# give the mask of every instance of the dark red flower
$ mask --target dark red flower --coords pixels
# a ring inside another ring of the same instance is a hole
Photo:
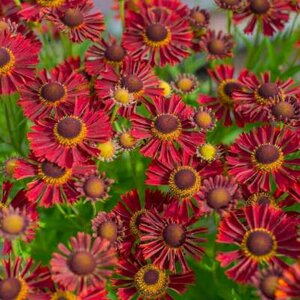
[[[281,130],[278,128],[267,126],[254,129],[249,133],[243,133],[230,148],[227,158],[229,173],[236,178],[238,182],[242,183],[247,185],[250,192],[255,192],[260,190],[270,191],[270,181],[272,177],[280,190],[287,191],[291,184],[296,181],[300,173],[300,171],[293,168],[300,164],[300,159],[288,157],[290,154],[299,150],[299,137],[288,129]]]
[[[81,99],[76,99],[74,108],[71,113],[64,115],[43,118],[36,121],[36,125],[32,126],[32,131],[28,133],[28,137],[32,150],[37,157],[44,157],[51,161],[56,162],[59,166],[71,168],[74,163],[84,162],[98,155],[100,151],[96,146],[95,142],[106,142],[112,135],[112,127],[106,114],[102,111],[92,111],[87,107],[87,103]]]
[[[33,82],[35,75],[35,68],[38,62],[38,54],[41,48],[35,43],[19,34],[15,35],[11,35],[7,32],[2,33],[4,34],[0,34],[0,94],[9,94],[18,91],[20,87],[26,83]]]
[[[97,237],[93,242],[90,235],[82,232],[79,232],[76,237],[71,237],[69,248],[62,244],[57,245],[61,253],[54,253],[50,262],[52,277],[53,281],[68,289],[70,291],[75,291],[80,292],[92,287],[96,288],[103,285],[106,281],[113,273],[112,269],[117,263],[116,253],[112,247],[111,249],[109,241]]]
[[[17,4],[16,4],[14,0],[2,0],[0,4],[0,17],[5,17],[10,19],[15,22],[19,21],[19,17],[18,14],[19,8]]]
[[[233,93],[233,97],[237,104],[236,110],[247,122],[268,121],[268,105],[274,104],[277,100],[281,100],[288,96],[294,95],[299,93],[299,87],[292,87],[294,83],[293,79],[289,78],[289,79],[283,82],[278,79],[272,82],[270,72],[266,72],[261,74],[261,78],[258,78],[255,74],[251,73],[244,73],[240,80],[243,85],[243,88],[239,90],[235,90]]]
[[[285,214],[282,210],[270,206],[262,205],[256,206],[248,206],[237,212],[231,212],[222,219],[219,227],[219,231],[217,239],[217,243],[224,243],[232,245],[236,245],[239,249],[225,252],[218,252],[217,259],[223,268],[235,262],[238,263],[225,272],[229,277],[239,282],[247,282],[262,264],[275,265],[283,267],[287,266],[281,258],[283,255],[294,259],[299,258],[300,254],[299,250],[300,244],[299,237],[297,233],[297,224],[294,219]]]
[[[93,41],[97,41],[105,27],[104,24],[104,18],[101,12],[97,12],[91,13],[94,8],[93,0],[76,0],[65,3],[66,4],[53,9],[46,15],[47,20],[51,21],[58,30],[64,32],[68,34],[70,39],[74,42],[82,42],[88,39]]]
[[[188,285],[193,284],[195,279],[192,272],[177,274],[171,274],[166,270],[160,268],[154,264],[148,263],[144,261],[140,261],[131,257],[129,258],[123,258],[119,261],[119,265],[116,271],[118,278],[113,280],[113,285],[118,288],[118,299],[123,300],[134,299],[132,298],[138,297],[138,299],[165,299],[172,300],[173,298],[169,292],[172,291],[182,295],[186,290]]]
[[[147,6],[146,3],[142,2],[139,13],[131,11],[128,12],[126,18],[126,30],[123,36],[123,46],[127,49],[131,56],[138,60],[143,59],[147,59],[153,64],[163,66],[168,63],[173,65],[179,62],[189,54],[189,48],[191,45],[192,34],[187,19],[177,14],[179,11],[168,9],[168,6],[161,6],[160,4],[156,6]],[[176,5],[178,1],[169,1],[168,5],[172,5],[172,2]]]
[[[240,10],[234,12],[233,19],[236,24],[242,23],[245,19],[249,20],[244,30],[245,34],[249,34],[253,33],[255,26],[258,26],[257,23],[261,22],[264,35],[272,36],[276,31],[282,31],[289,18],[290,4],[285,0],[246,0],[246,5],[242,6]]]
[[[198,101],[200,104],[210,108],[215,112],[216,117],[223,122],[225,126],[228,126],[235,122],[240,126],[243,126],[244,122],[240,114],[236,110],[236,104],[233,98],[233,93],[236,91],[241,91],[243,88],[241,80],[248,72],[247,70],[243,70],[238,77],[234,77],[234,67],[230,65],[220,65],[213,69],[209,69],[208,72],[211,77],[217,84],[217,96],[213,97],[208,95],[200,95]]]
[[[248,0],[214,0],[217,5],[221,8],[226,10],[237,11],[237,12],[241,10],[246,4],[246,1]]]
[[[196,151],[196,147],[204,141],[204,135],[200,132],[195,132],[193,122],[191,122],[190,118],[193,112],[191,108],[186,105],[178,95],[172,95],[169,99],[162,97],[157,97],[153,100],[153,104],[148,103],[147,108],[151,115],[149,118],[138,114],[132,114],[130,118],[132,122],[132,132],[133,136],[140,140],[145,139],[145,145],[141,147],[140,151],[145,157],[157,158],[164,163],[169,163],[174,160],[178,162],[181,158],[178,148],[179,148],[188,154],[193,155]]]
[[[189,13],[188,18],[190,25],[193,29],[193,31],[197,32],[200,30],[206,29],[209,25],[210,21],[210,15],[207,10],[203,9],[202,10],[199,6],[195,6],[197,7],[192,8]]]

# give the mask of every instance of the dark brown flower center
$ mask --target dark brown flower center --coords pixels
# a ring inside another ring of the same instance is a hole
[[[163,238],[166,244],[170,246],[175,248],[179,247],[184,243],[186,238],[186,234],[184,228],[183,229],[182,225],[176,224],[170,224],[166,227],[164,228],[163,233]]]
[[[294,117],[295,111],[294,106],[290,103],[282,101],[280,102],[279,102],[272,107],[272,112],[274,116],[279,117],[290,118]]]
[[[101,196],[102,196],[105,191],[105,184],[102,179],[96,176],[90,176],[85,182],[83,186],[83,189],[86,195],[87,196],[93,198],[97,198]]]
[[[80,134],[82,127],[82,123],[77,118],[71,117],[65,117],[58,122],[57,127],[57,131],[59,135],[65,138],[70,139],[75,138]]]
[[[65,170],[57,165],[57,164],[49,162],[50,161],[46,161],[41,164],[41,166],[42,172],[48,177],[54,178],[58,178],[64,175],[65,174]]]
[[[227,83],[226,83],[224,87],[224,91],[227,96],[232,97],[233,93],[233,92],[238,91],[242,91],[242,85],[240,83],[236,82],[229,82]]]
[[[251,253],[252,254],[256,256],[262,256],[267,254],[270,253],[273,247],[273,240],[270,234],[266,232],[262,231],[255,231],[250,233],[247,239],[246,244],[247,248]]]
[[[144,277],[144,282],[148,285],[152,285],[157,283],[159,279],[159,272],[157,270],[153,269],[149,269],[149,270],[145,272]]]
[[[116,240],[117,238],[117,227],[115,223],[111,221],[105,221],[99,226],[98,231],[98,236],[99,236],[108,240],[112,242]]]
[[[259,197],[258,195],[257,202],[258,204],[262,205],[266,205],[270,204],[271,200],[271,197],[266,195],[260,195]]]
[[[173,115],[165,114],[166,115],[161,115],[157,117],[154,123],[155,128],[160,132],[166,134],[173,132],[177,129],[178,129],[179,123],[177,117]]]
[[[166,27],[160,24],[150,24],[146,29],[146,35],[148,39],[154,42],[158,42],[162,41],[167,37],[168,33],[168,31]]]
[[[0,68],[3,67],[10,62],[10,55],[8,51],[6,51],[8,50],[4,48],[0,48]]]
[[[16,299],[20,292],[22,287],[20,281],[16,278],[10,278],[0,281],[0,299],[5,300],[12,300]]]
[[[279,159],[280,155],[279,149],[276,146],[267,144],[268,145],[262,145],[258,147],[255,153],[255,157],[258,162],[264,164],[268,164],[276,162]]]
[[[69,262],[69,266],[72,272],[73,272],[79,275],[86,275],[91,274],[94,270],[96,266],[96,261],[92,254],[88,252],[84,251],[80,251],[80,252],[75,253],[70,257]]]
[[[231,196],[227,189],[223,188],[217,188],[211,191],[210,191],[207,197],[207,204],[211,207],[215,209],[218,209],[223,208],[227,206],[231,199]]]
[[[121,85],[127,89],[131,93],[139,92],[143,87],[143,83],[139,78],[138,76],[134,75],[129,75],[127,76],[122,78],[121,83]]]
[[[56,82],[52,82],[44,85],[41,90],[41,94],[42,98],[50,102],[55,102],[61,100],[65,95],[65,90],[61,83]]]
[[[65,14],[62,18],[62,22],[69,27],[74,28],[81,25],[84,21],[84,16],[80,11],[79,9],[73,9],[71,8],[67,10]]]
[[[224,41],[221,39],[214,39],[209,42],[208,41],[207,47],[210,53],[216,55],[220,55],[224,53],[225,53],[226,47]]]
[[[274,299],[275,293],[276,290],[278,285],[278,281],[279,277],[274,275],[269,275],[261,281],[260,286],[260,288],[263,294],[269,298],[272,299]]]
[[[191,170],[187,169],[182,169],[178,171],[177,171],[175,175],[174,176],[174,182],[177,187],[178,188],[182,190],[191,188],[192,187],[193,187],[196,181],[196,177],[194,173]]]
[[[280,91],[280,90],[277,84],[275,83],[263,83],[258,89],[258,93],[261,97],[266,99],[271,98],[272,98],[279,95]]]
[[[122,46],[118,45],[112,45],[106,49],[105,54],[104,54],[106,59],[110,61],[119,62],[123,60],[125,56],[125,52]]]
[[[206,19],[205,15],[202,12],[198,11],[196,11],[196,10],[192,12],[190,17],[196,22],[201,25],[205,23]]]
[[[250,8],[253,13],[260,15],[264,14],[270,9],[270,5],[269,0],[251,0],[250,3]]]

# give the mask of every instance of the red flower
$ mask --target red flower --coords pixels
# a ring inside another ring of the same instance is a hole
[[[240,11],[240,9],[244,7],[246,3],[247,0],[214,0],[215,3],[221,8],[227,10],[236,11]]]
[[[283,271],[283,277],[279,279],[277,289],[275,293],[276,299],[277,300],[297,299],[298,296],[299,298],[300,292],[300,262],[298,262]]]
[[[84,166],[78,165],[71,168],[63,168],[54,163],[47,160],[37,160],[34,158],[27,161],[23,160],[20,160],[15,170],[14,177],[17,179],[32,178],[32,181],[27,184],[27,190],[26,195],[29,201],[35,203],[39,201],[41,206],[45,207],[49,207],[55,204],[61,204],[65,202],[72,203],[76,200],[79,195],[79,193],[74,187],[75,180],[82,176],[87,172],[90,172],[95,169],[95,165],[86,165]]]
[[[174,214],[173,217],[167,217],[166,215],[160,216],[156,210],[152,211],[149,211],[141,217],[139,228],[141,233],[141,246],[143,257],[146,259],[150,259],[160,268],[164,268],[176,273],[176,263],[178,262],[183,271],[186,272],[190,269],[186,260],[186,256],[190,255],[199,261],[203,255],[204,251],[200,245],[207,240],[200,238],[198,234],[206,232],[206,228],[200,227],[195,225],[197,219],[193,217],[192,218],[188,218],[186,209],[185,214]],[[167,214],[168,207],[164,210]]]
[[[97,80],[95,85],[98,97],[106,101],[110,101],[112,106],[116,105],[121,107],[120,114],[126,116],[130,116],[139,100],[145,102],[147,97],[153,98],[162,94],[162,91],[159,87],[159,79],[154,75],[154,71],[147,61],[144,60],[140,61],[135,61],[129,58],[124,61],[121,71],[117,72],[113,67],[108,67],[100,73],[100,78]]]
[[[31,258],[25,261],[23,261],[20,257],[16,257],[13,262],[10,256],[7,260],[3,259],[2,261],[4,274],[0,276],[0,299],[23,299],[34,300],[38,298],[36,298],[43,288],[49,287],[51,286],[50,273],[48,268],[37,265],[33,267],[34,262]]]
[[[0,35],[0,94],[9,94],[18,91],[21,86],[26,83],[32,82],[35,77],[35,68],[38,62],[38,55],[40,48],[36,43],[32,43],[30,39],[25,39],[22,35],[18,34],[12,36],[5,32]]]
[[[140,261],[131,257],[128,259],[122,258],[119,262],[119,266],[116,272],[119,278],[113,279],[113,285],[118,288],[118,299],[123,300],[134,299],[132,298],[138,297],[138,299],[166,299],[170,300],[174,298],[168,293],[172,291],[182,295],[186,290],[187,286],[194,283],[194,274],[190,272],[179,274],[171,274],[166,270],[160,268],[153,264]]]
[[[291,87],[294,83],[293,79],[289,78],[289,79],[283,82],[278,79],[273,82],[271,80],[271,76],[270,72],[266,72],[261,74],[261,80],[255,75],[251,73],[244,73],[240,80],[243,85],[243,88],[239,90],[233,92],[233,97],[237,104],[236,110],[247,122],[268,121],[268,105],[273,104],[277,100],[282,100],[287,96],[294,95],[299,92],[299,87]]]
[[[14,0],[2,0],[0,4],[0,17],[5,17],[17,22],[19,19],[18,14],[19,8],[16,4]]]
[[[188,18],[190,25],[195,33],[197,34],[200,31],[207,28],[209,26],[210,20],[210,15],[207,10],[203,9],[201,9],[198,5],[190,10]]]
[[[18,103],[22,106],[24,114],[29,118],[34,121],[42,118],[46,115],[59,112],[60,114],[72,111],[76,98],[81,97],[82,100],[89,94],[87,82],[83,75],[74,72],[67,62],[65,64],[53,69],[50,73],[46,70],[42,70],[36,78],[34,82],[29,84],[26,84],[20,89],[21,97]]]
[[[268,126],[255,129],[249,133],[243,133],[230,148],[227,158],[229,173],[235,177],[239,183],[247,184],[249,191],[254,193],[260,189],[270,191],[270,183],[271,175],[280,190],[286,191],[294,181],[298,178],[300,171],[292,167],[300,164],[300,159],[292,159],[287,155],[299,150],[299,137],[294,133],[287,129],[282,130]]]
[[[47,117],[36,121],[36,125],[32,126],[32,132],[28,133],[28,138],[30,142],[32,150],[37,157],[44,157],[51,161],[55,161],[59,166],[71,168],[74,163],[84,162],[99,154],[99,150],[94,143],[99,142],[105,142],[112,136],[112,129],[107,116],[103,111],[90,111],[86,102],[81,99],[77,99],[72,113],[61,116]]]
[[[112,267],[116,265],[117,261],[116,256],[116,252],[110,247],[110,243],[106,240],[103,240],[99,237],[92,242],[91,236],[83,232],[79,232],[76,237],[71,237],[69,248],[62,244],[57,245],[61,253],[54,253],[50,263],[52,275],[52,279],[57,283],[71,291],[76,291],[78,292],[85,291],[89,288],[101,286],[106,282],[106,279],[112,275]]]
[[[206,106],[210,108],[214,111],[217,118],[223,122],[225,126],[233,125],[231,124],[235,121],[239,126],[243,126],[244,122],[240,114],[236,110],[236,103],[234,103],[233,94],[236,91],[240,91],[243,89],[241,81],[241,78],[247,74],[247,70],[243,70],[237,78],[234,78],[234,67],[230,65],[221,65],[214,68],[208,70],[209,74],[213,80],[217,83],[217,97],[213,97],[206,95],[200,95],[198,101],[202,105]]]
[[[173,94],[169,100],[163,97],[158,97],[153,100],[153,104],[147,103],[147,109],[151,114],[150,118],[136,114],[131,114],[132,128],[132,135],[138,139],[145,139],[145,145],[139,150],[145,157],[157,158],[164,163],[169,163],[174,160],[179,161],[181,158],[177,145],[185,152],[192,155],[196,152],[196,147],[204,141],[204,135],[200,132],[195,132],[193,124],[190,119],[193,112],[191,108],[185,105],[179,96]]]
[[[60,31],[68,33],[70,39],[74,42],[82,42],[88,39],[94,41],[98,40],[100,35],[105,28],[104,23],[104,18],[101,12],[91,13],[90,12],[94,7],[93,0],[74,0],[76,1],[71,1],[50,11],[46,18],[53,23],[56,28]]]
[[[192,38],[192,34],[188,22],[185,17],[178,15],[176,11],[168,9],[166,7],[158,5],[156,6],[148,6],[142,2],[139,13],[131,11],[128,12],[126,18],[126,30],[123,36],[123,44],[133,58],[140,60],[141,59],[147,59],[153,64],[163,66],[168,63],[173,65],[181,61],[184,57],[188,56]],[[168,1],[169,5],[172,5],[172,1]],[[174,1],[175,6],[178,1]]]
[[[282,255],[293,258],[299,258],[300,243],[297,239],[299,238],[297,234],[297,225],[292,218],[288,217],[283,211],[269,206],[260,205],[258,206],[248,206],[237,212],[231,212],[223,218],[219,226],[219,231],[217,241],[219,243],[224,243],[238,246],[237,250],[226,252],[219,252],[216,259],[220,262],[222,267],[226,267],[236,261],[238,263],[225,272],[229,277],[239,282],[244,282],[248,281],[262,263],[270,265],[285,267],[286,265],[280,257]]]
[[[289,19],[289,15],[290,7],[287,0],[247,0],[245,5],[239,10],[234,12],[233,19],[236,24],[238,24],[246,19],[250,19],[249,20],[244,30],[247,35],[253,33],[256,23],[261,22],[264,35],[272,36],[276,31],[283,31],[285,24]]]

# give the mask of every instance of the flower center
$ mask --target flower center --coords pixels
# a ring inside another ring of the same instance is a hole
[[[162,236],[165,242],[169,247],[173,248],[177,248],[183,245],[185,241],[186,237],[185,229],[184,229],[182,225],[176,224],[170,224],[165,227],[162,233]]]
[[[258,92],[259,96],[260,96],[265,99],[273,98],[279,95],[280,94],[280,90],[277,84],[275,83],[264,83],[258,88]]]
[[[157,116],[152,123],[151,128],[152,126],[152,131],[154,135],[163,140],[167,140],[169,141],[177,139],[180,135],[181,133],[181,124],[179,120],[175,115],[169,114],[163,114],[158,116]]]
[[[212,161],[216,158],[217,152],[217,148],[214,146],[208,143],[206,144],[204,144],[199,147],[197,152],[202,159],[206,161]]]
[[[128,149],[133,148],[136,144],[136,138],[133,137],[130,133],[126,132],[125,132],[120,135],[119,139],[121,146]]]
[[[281,101],[280,101],[272,107],[272,111],[273,115],[277,117],[278,118],[282,117],[285,118],[293,118],[295,114],[295,110],[293,105],[287,102]]]
[[[251,0],[250,3],[250,7],[251,11],[255,14],[262,15],[266,13],[270,8],[271,7],[269,1],[267,0]]]
[[[208,41],[207,47],[209,51],[211,54],[220,55],[224,53],[225,51],[225,44],[223,40],[219,39],[214,39],[209,42]]]
[[[143,83],[139,78],[138,76],[134,75],[129,75],[127,76],[122,78],[121,83],[121,85],[127,89],[130,93],[135,93],[141,91],[143,87]]]
[[[69,266],[72,272],[73,272],[78,275],[86,275],[91,274],[94,270],[96,266],[96,261],[92,254],[88,252],[84,251],[80,251],[80,252],[75,253],[70,257],[69,262]]]
[[[169,283],[169,277],[166,272],[153,265],[147,265],[140,268],[139,270],[135,275],[134,279],[135,285],[139,293],[143,298],[150,299],[154,299],[161,298],[164,296]]]
[[[62,6],[60,5],[64,4],[65,0],[37,0],[37,3],[42,6],[47,7],[48,7],[52,8]]]
[[[254,157],[255,155],[255,159],[259,164],[266,165],[273,165],[273,164],[281,161],[282,159],[282,155],[281,151],[277,146],[269,144],[266,144],[259,146],[255,151]]]
[[[12,176],[17,165],[18,161],[18,159],[16,158],[11,158],[6,161],[5,160],[4,167],[5,171],[7,175]]]
[[[130,94],[128,90],[125,88],[123,88],[119,87],[115,89],[113,93],[113,98],[118,104],[123,105],[121,104],[125,105],[131,103],[134,98],[132,94]]]
[[[147,36],[149,40],[156,42],[160,42],[167,38],[168,34],[168,31],[166,27],[162,25],[157,23],[158,24],[153,24],[149,25],[146,29],[146,36]]]
[[[15,65],[15,57],[11,50],[7,48],[1,47],[0,50],[0,75],[8,74]]]
[[[0,299],[4,300],[8,300],[19,299],[16,297],[18,297],[22,289],[22,285],[20,281],[16,278],[10,278],[0,281]]]
[[[2,31],[9,29],[9,26],[7,22],[1,21],[0,22],[0,32],[4,32]]]
[[[52,82],[44,85],[42,87],[40,91],[40,96],[41,94],[42,99],[48,102],[52,103],[64,100],[66,95],[66,91],[63,85],[57,82]]]
[[[48,161],[45,161],[39,165],[39,174],[40,176],[46,183],[51,184],[56,184],[60,185],[66,183],[69,179],[72,173],[72,169],[65,169],[60,167],[56,164]]]
[[[192,79],[185,77],[183,78],[181,78],[177,83],[176,81],[176,86],[181,90],[184,92],[188,92],[192,90],[194,86],[194,81]]]
[[[25,225],[25,221],[23,217],[17,214],[7,214],[9,215],[5,215],[1,221],[0,219],[0,226],[4,232],[5,232],[11,235],[15,235],[20,234],[23,230]]]
[[[163,90],[163,96],[168,98],[171,94],[172,90],[170,84],[165,81],[161,80],[160,80],[159,84],[159,88]]]
[[[201,25],[205,24],[206,18],[204,14],[198,11],[194,11],[192,12],[190,17],[198,24]]]
[[[130,220],[129,226],[130,228],[131,234],[137,238],[139,238],[140,235],[139,226],[141,222],[141,217],[148,211],[145,209],[141,209],[133,214]]]
[[[108,141],[103,143],[99,143],[98,146],[99,151],[100,149],[100,158],[104,159],[105,160],[109,160],[113,159],[116,152],[115,146],[113,142],[110,140]]]
[[[111,221],[104,221],[99,227],[98,232],[98,236],[99,236],[108,240],[111,242],[115,241],[117,238],[117,227],[115,223]]]
[[[239,83],[235,81],[231,81],[227,82],[224,86],[224,91],[227,96],[232,97],[233,93],[233,92],[237,91],[241,91],[242,89],[242,85]]]
[[[272,299],[274,299],[276,289],[277,289],[279,277],[274,275],[269,275],[261,281],[260,286],[260,288],[263,294],[269,298]]]
[[[109,46],[105,51],[104,55],[107,60],[114,62],[121,62],[124,58],[126,54],[122,46],[118,45],[111,45],[113,46]]]
[[[71,28],[74,28],[80,26],[84,21],[84,16],[80,11],[79,9],[73,9],[71,8],[67,10],[65,14],[62,18],[62,22],[66,25]]]
[[[59,291],[55,293],[51,296],[50,300],[75,300],[79,299],[72,293],[67,291]]]
[[[98,198],[102,196],[105,191],[105,183],[99,177],[95,176],[90,176],[85,182],[83,186],[83,189],[87,197],[96,198]]]
[[[226,207],[229,203],[231,199],[231,196],[227,189],[223,188],[217,188],[211,191],[210,191],[207,197],[207,204],[212,208],[216,209],[220,209]]]
[[[207,112],[203,111],[200,111],[195,114],[194,120],[199,127],[205,129],[207,129],[213,124],[211,115]]]

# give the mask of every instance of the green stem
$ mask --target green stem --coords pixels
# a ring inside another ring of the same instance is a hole
[[[231,34],[232,18],[232,11],[228,11],[227,14],[227,31],[230,35]]]
[[[122,24],[123,31],[125,31],[125,0],[120,0],[120,13]]]

